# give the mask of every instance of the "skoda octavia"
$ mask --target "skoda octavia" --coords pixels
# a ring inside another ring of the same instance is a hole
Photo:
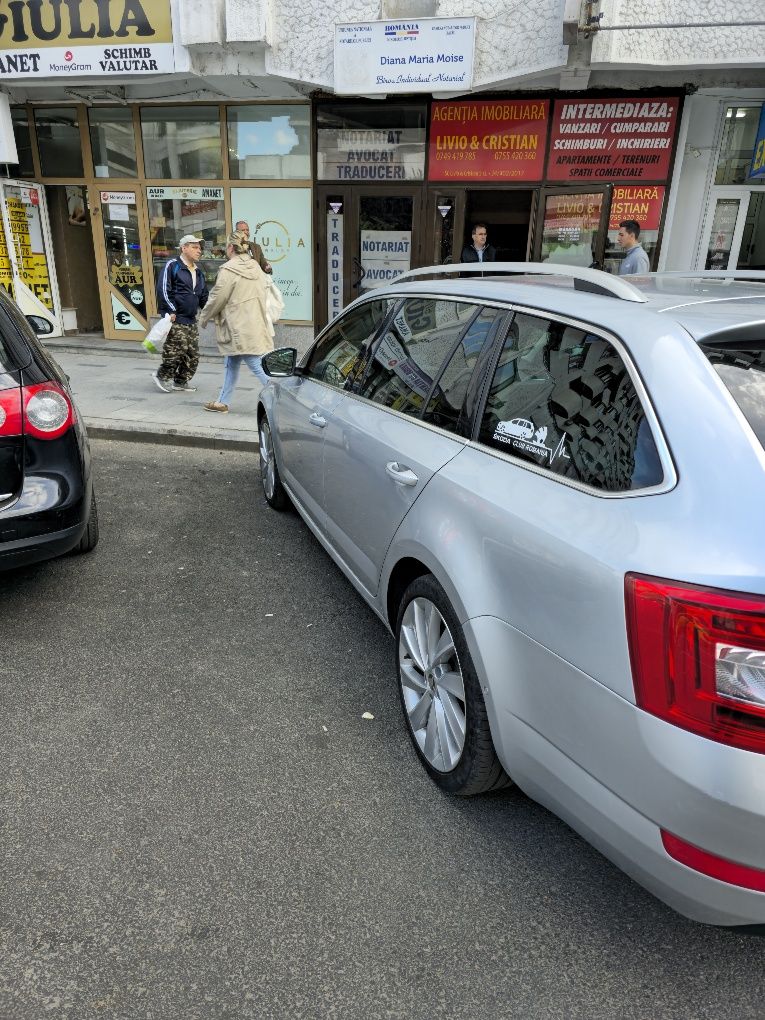
[[[497,265],[494,278],[443,279],[437,270],[417,271],[356,301],[324,330],[298,366],[290,349],[273,352],[264,362],[274,381],[262,391],[258,413],[262,478],[266,499],[276,509],[291,500],[317,538],[395,637],[396,673],[406,728],[424,768],[444,791],[472,795],[513,782],[566,821],[639,882],[689,918],[722,925],[765,924],[765,273],[755,282],[712,274],[617,279],[590,269]]]

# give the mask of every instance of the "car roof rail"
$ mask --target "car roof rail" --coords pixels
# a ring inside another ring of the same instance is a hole
[[[663,277],[701,279],[710,278],[728,278],[736,280],[748,280],[754,282],[765,282],[765,270],[737,270],[700,270],[678,271],[664,271],[657,275]]]
[[[526,275],[546,275],[570,278],[580,284],[579,289],[636,303],[645,303],[648,299],[641,291],[632,284],[621,278],[612,276],[600,270],[559,264],[524,262],[489,262],[479,263],[438,265],[406,271],[393,281],[394,285],[400,282],[427,275],[442,275],[451,273],[496,275],[504,273]]]

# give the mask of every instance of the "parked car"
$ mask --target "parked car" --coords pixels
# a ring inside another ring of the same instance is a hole
[[[291,502],[355,588],[395,635],[396,671],[408,734],[426,771],[444,791],[471,795],[513,783],[561,817],[645,887],[688,917],[724,926],[765,923],[765,284],[706,274],[619,279],[587,269],[526,266],[527,276],[419,280],[422,270],[356,301],[326,328],[297,367],[294,350],[275,351],[263,364],[274,378],[258,398],[261,474],[267,503],[278,510]],[[406,359],[388,357],[400,347]]]
[[[39,343],[32,326],[41,332],[50,332],[50,324],[42,317],[30,316],[28,321],[4,291],[0,291],[0,571],[76,551],[85,553],[95,548],[99,535],[96,501],[91,478],[91,459],[85,427],[78,414],[66,376]]]

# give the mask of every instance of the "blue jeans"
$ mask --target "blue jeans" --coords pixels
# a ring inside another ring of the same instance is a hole
[[[263,385],[268,384],[269,378],[261,367],[262,356],[252,355],[234,355],[225,357],[224,362],[225,371],[223,384],[217,402],[228,405],[236,385],[242,362],[246,363],[248,367]]]

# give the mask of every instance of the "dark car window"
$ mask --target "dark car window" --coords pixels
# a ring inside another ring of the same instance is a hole
[[[492,447],[586,485],[605,491],[627,491],[661,483],[663,475],[653,436],[634,384],[621,357],[612,344],[600,337],[571,326],[520,313],[513,320],[491,384],[479,431],[479,440]]]
[[[370,367],[360,389],[362,396],[407,414],[419,415],[446,360],[451,354],[459,338],[478,310],[477,305],[420,297],[405,300],[394,316],[374,351]]]
[[[423,420],[462,435],[469,435],[469,416],[466,406],[468,387],[480,355],[504,314],[495,309],[485,308],[472,321],[448,362],[443,369],[423,414]]]
[[[761,341],[746,341],[739,345],[728,343],[700,345],[728,389],[751,426],[761,445],[765,448],[765,338]]]
[[[359,366],[359,359],[365,344],[373,338],[395,302],[390,298],[366,302],[342,315],[333,323],[312,350],[303,366],[303,374],[343,389]]]

